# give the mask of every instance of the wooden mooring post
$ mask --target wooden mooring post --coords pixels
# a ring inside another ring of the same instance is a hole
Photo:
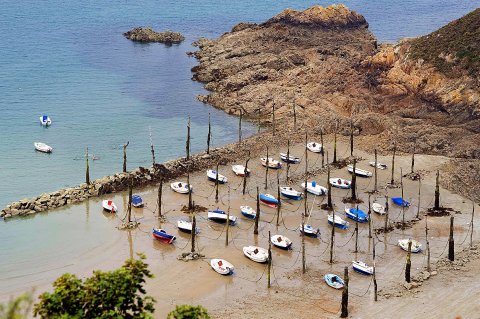
[[[407,257],[406,261],[405,274],[405,281],[408,283],[412,282],[411,281],[411,248],[412,244],[411,240],[409,240],[408,245]]]
[[[474,223],[475,205],[475,204],[472,199],[472,211],[470,227],[470,248],[474,247],[473,246],[473,241]]]
[[[152,166],[154,166],[156,162],[155,159],[155,154],[153,142],[151,127],[149,125],[149,136],[151,148],[152,160]]]
[[[337,118],[335,125],[334,138],[334,142],[333,153],[334,151],[333,158],[333,163],[336,164],[337,162],[337,136],[338,124],[338,120]]]
[[[259,189],[257,185],[257,210],[254,225],[254,234],[257,235],[258,235],[258,227],[260,216],[260,211],[259,194]]]
[[[358,217],[358,204],[356,207],[356,213],[355,230],[355,251],[353,252],[357,253],[358,251],[358,239],[359,231],[358,224],[359,226]]]
[[[368,215],[369,231],[369,238],[372,238],[372,225],[371,208],[371,194],[369,194],[368,201]]]
[[[421,178],[419,178],[418,189],[418,204],[416,217],[418,220],[420,216],[421,202]]]
[[[90,181],[89,166],[89,161],[88,156],[89,158],[88,150],[88,146],[86,149],[86,178],[85,176],[86,184],[89,185],[90,185]]]
[[[351,201],[355,201],[357,200],[356,191],[356,158],[354,158],[353,161],[352,181],[351,186]]]
[[[405,229],[405,203],[404,194],[403,177],[403,172],[401,168],[401,188],[402,206],[401,204],[402,212],[402,229]]]
[[[322,168],[324,168],[325,164],[324,157],[325,153],[324,155],[324,145],[323,132],[323,128],[320,129],[321,146],[322,165]]]
[[[384,233],[387,233],[388,229],[389,217],[389,209],[388,200],[388,196],[385,196],[386,201],[385,212],[385,220],[384,229]]]
[[[350,156],[353,157],[354,147],[353,129],[353,120],[354,119],[350,118]]]
[[[332,225],[331,237],[330,244],[330,261],[329,259],[330,264],[333,264],[333,253],[334,249],[335,231],[335,210],[332,210],[332,214],[333,218]]]
[[[434,208],[435,210],[439,210],[440,208],[440,199],[439,182],[439,170],[437,170],[436,179],[435,193],[434,204]]]
[[[427,256],[427,271],[429,272],[431,271],[430,258],[430,248],[428,236],[428,214],[426,214],[425,217],[425,234],[426,238]]]
[[[373,263],[373,275],[374,293],[374,301],[377,301],[378,299],[377,292],[378,294],[378,288],[376,278],[376,264],[375,259],[376,255],[375,244],[375,238],[373,238],[372,241],[373,241],[372,245]]]
[[[271,234],[269,230],[268,239],[269,244],[268,249],[268,288],[272,287],[271,286],[271,271],[272,261],[271,244]]]
[[[331,165],[327,164],[327,183],[328,187],[327,192],[327,208],[329,209],[333,209],[332,199],[331,192],[332,189],[330,181],[330,166]],[[328,157],[328,153],[327,151],[327,155]]]
[[[377,149],[375,149],[374,152],[375,159],[374,176],[375,174],[374,181],[374,192],[377,192],[378,190],[378,182],[377,167],[378,163],[377,158]]]
[[[195,247],[196,229],[196,220],[195,213],[193,213],[192,222],[191,242],[191,252],[194,253],[195,251]]]
[[[394,185],[394,179],[395,163],[396,147],[396,142],[394,142],[393,149],[392,164],[391,175],[391,179],[390,184],[393,185]]]
[[[241,109],[240,108],[239,114],[240,112],[239,117],[239,126],[238,137],[239,135],[238,143],[241,144],[242,140],[242,119],[243,113]]]
[[[229,234],[230,216],[230,185],[228,188],[228,206],[227,213],[226,230],[226,246],[228,246],[229,242]]]
[[[248,172],[248,163],[250,159],[250,152],[249,150],[249,155],[245,163],[245,166],[243,180],[243,187],[242,194],[245,195],[246,191],[247,180]]]
[[[455,255],[454,248],[454,218],[452,215],[450,218],[450,229],[449,242],[448,240],[449,245],[448,258],[450,261],[454,261],[454,253]]]
[[[219,193],[219,165],[217,162],[216,167],[216,172],[215,187],[216,191],[215,196],[215,202],[218,203]]]
[[[131,218],[132,204],[132,192],[133,194],[132,186],[133,182],[134,181],[130,180],[129,185],[128,202],[127,217],[128,215],[127,220],[128,224],[132,223],[131,222]]]
[[[344,270],[344,287],[342,293],[341,312],[340,318],[347,318],[348,316],[348,288],[349,284],[348,267],[345,267]]]
[[[126,150],[129,144],[129,141],[127,141],[127,143],[123,145],[123,172],[126,173],[127,171],[127,157]]]
[[[290,179],[289,177],[290,161],[290,141],[288,138],[287,143],[287,160],[286,175],[286,179],[287,183],[288,183]]]
[[[211,116],[209,112],[208,123],[208,127],[207,144],[207,154],[210,154],[210,150],[211,136]]]
[[[162,216],[162,200],[163,182],[163,176],[160,180],[160,182],[158,190],[158,196],[157,200],[158,210],[158,218],[161,218]]]
[[[265,164],[266,169],[265,174],[265,187],[264,185],[265,191],[268,187],[268,177],[269,161],[269,150],[267,145],[266,150],[266,159]]]
[[[190,158],[190,129],[191,127],[190,116],[188,117],[187,132],[186,150],[186,159],[189,160]]]
[[[277,205],[277,209],[276,224],[277,228],[279,225],[279,221],[281,206],[279,201],[279,205]],[[280,202],[280,194],[279,177],[277,173],[277,197]]]

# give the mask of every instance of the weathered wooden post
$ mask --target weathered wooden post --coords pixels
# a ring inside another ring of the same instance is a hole
[[[277,211],[276,222],[276,226],[279,226],[279,219],[281,207],[280,203],[278,206],[277,204]],[[280,202],[280,194],[279,177],[277,173],[277,197]]]
[[[396,142],[394,142],[393,148],[392,165],[391,176],[391,180],[390,184],[393,185],[394,185],[394,178],[395,162],[396,146]]]
[[[356,158],[354,158],[353,161],[352,182],[351,185],[351,194],[352,192],[351,199],[352,201],[356,201],[357,200],[356,191]]]
[[[241,109],[238,111],[240,112],[239,117],[239,133],[238,131],[239,137],[239,144],[241,144],[242,138],[242,119],[243,113]]]
[[[229,242],[229,234],[230,216],[230,186],[228,186],[228,206],[227,213],[226,230],[226,246],[228,246]]]
[[[350,156],[353,157],[354,144],[353,133],[353,121],[351,117],[350,120]]]
[[[325,165],[324,156],[324,147],[323,132],[323,128],[320,129],[321,146],[322,165],[322,169]]]
[[[330,166],[331,165],[327,164],[327,188],[328,186],[327,193],[327,208],[329,209],[333,209],[332,199],[331,192],[332,190],[330,180]],[[327,155],[328,157],[328,153],[327,151]]]
[[[216,191],[215,198],[215,202],[218,203],[219,189],[219,165],[217,161],[216,168],[216,174],[215,185]]]
[[[210,154],[210,150],[211,136],[211,116],[209,112],[208,123],[208,127],[207,144],[207,154]]]
[[[435,210],[439,210],[440,208],[440,200],[439,183],[439,170],[437,170],[436,179],[435,193],[434,208]]]
[[[338,123],[338,119],[337,119],[335,124],[334,139],[334,147],[333,162],[334,164],[337,163],[337,137]],[[323,145],[322,146],[323,148]]]
[[[453,228],[454,224],[454,218],[452,215],[450,218],[450,228],[449,243],[449,247],[448,258],[450,261],[454,261],[454,234],[453,236],[454,230]]]
[[[386,233],[388,229],[388,224],[389,220],[388,222],[389,212],[388,201],[388,197],[386,194],[385,199],[386,199],[385,214],[385,218],[384,233]]]
[[[243,188],[242,192],[244,196],[246,192],[247,177],[248,173],[248,163],[250,159],[250,152],[249,150],[249,155],[246,161],[245,166],[243,180]]]
[[[269,243],[268,250],[268,288],[272,287],[271,286],[271,269],[272,261],[271,244],[271,234],[269,230],[268,239]]]
[[[268,185],[268,177],[269,161],[269,156],[268,145],[266,148],[267,153],[266,151],[266,160],[265,164],[266,168],[265,177],[265,190],[267,189]]]
[[[126,173],[127,171],[127,161],[126,148],[128,147],[129,143],[129,141],[127,141],[127,143],[123,145],[123,172]]]
[[[411,161],[411,171],[412,175],[414,172],[415,160],[416,144],[416,140],[413,148],[413,149]]]
[[[286,174],[286,178],[287,184],[289,181],[289,177],[290,161],[290,141],[288,138],[287,143],[287,161]]]
[[[411,240],[409,240],[408,245],[407,257],[405,271],[405,281],[408,283],[412,282],[411,281],[411,248],[412,244]]]
[[[254,225],[254,234],[257,235],[258,235],[258,227],[260,216],[260,211],[259,194],[259,189],[257,185],[257,210]]]
[[[149,135],[151,147],[152,161],[152,166],[154,166],[156,162],[155,159],[155,154],[153,142],[151,127],[149,125]]]
[[[373,240],[373,275],[374,293],[374,301],[377,301],[378,298],[377,295],[378,288],[376,278],[376,267],[375,258],[376,254],[375,247],[375,238],[371,239]]]
[[[307,146],[308,142],[308,133],[305,133],[305,191],[307,188],[307,184],[308,166],[308,150]],[[305,192],[306,194],[306,191]]]
[[[305,209],[305,210],[303,214],[302,215],[302,222],[301,226],[302,228],[301,232],[302,240],[302,273],[305,274],[306,270],[306,261],[305,242],[305,217],[307,209],[307,204],[305,199],[305,205],[304,203]]]
[[[86,175],[85,180],[86,178],[86,184],[89,185],[90,185],[90,181],[89,168],[89,161],[88,156],[89,158],[88,150],[88,146],[86,149]]]
[[[188,210],[191,211],[193,210],[192,197],[192,193],[190,187],[190,176],[188,171],[187,176],[187,180],[188,198]]]
[[[357,253],[358,251],[358,231],[359,233],[358,225],[358,204],[356,207],[356,212],[355,235],[355,251],[353,252]]]
[[[333,262],[333,252],[334,248],[335,230],[335,210],[332,210],[332,218],[333,216],[332,225],[331,239],[330,244],[330,264],[334,263]]]
[[[349,280],[348,271],[348,267],[345,267],[344,270],[344,287],[342,293],[341,313],[340,317],[343,318],[347,318],[348,316],[348,290]]]
[[[419,178],[418,193],[418,204],[416,218],[419,219],[419,217],[421,206],[421,178]]]
[[[430,249],[428,235],[428,224],[427,220],[428,218],[428,214],[426,214],[425,217],[425,234],[426,238],[427,256],[427,270],[429,273],[431,269],[430,264]]]
[[[403,178],[403,173],[401,168],[401,189],[402,205],[401,204],[402,210],[402,229],[405,229],[405,202],[404,195]]]
[[[377,165],[378,165],[377,158],[377,149],[374,150],[375,158],[374,175],[375,175],[374,182],[374,192],[377,192],[378,190],[378,184]]]
[[[273,132],[273,136],[275,136],[276,127],[275,114],[275,101],[273,101],[272,108],[272,112],[273,120],[272,118],[273,129],[272,134]]]
[[[160,180],[160,182],[158,190],[158,196],[157,203],[159,211],[158,212],[158,218],[161,218],[162,216],[162,199],[163,181],[163,176]]]
[[[187,132],[186,150],[186,159],[189,160],[190,158],[190,123],[190,116],[188,117]]]
[[[192,223],[191,241],[191,252],[194,253],[195,251],[195,246],[196,228],[196,218],[194,213],[193,212]]]
[[[474,223],[475,205],[475,204],[472,199],[472,213],[470,227],[470,246],[472,249],[473,245],[473,241]]]
[[[132,186],[132,181],[130,180],[129,186],[128,209],[127,208],[128,214],[127,213],[128,218],[127,219],[129,225],[131,223],[131,219],[132,201],[132,191],[133,193]]]
[[[371,225],[372,221],[371,214],[371,194],[369,194],[368,203],[369,207],[368,205],[368,215],[369,231],[369,238],[372,238],[372,230]]]

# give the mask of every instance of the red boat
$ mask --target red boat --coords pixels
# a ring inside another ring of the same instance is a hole
[[[176,238],[175,236],[168,234],[167,234],[165,230],[156,228],[153,228],[153,237],[156,239],[165,243],[171,244]]]

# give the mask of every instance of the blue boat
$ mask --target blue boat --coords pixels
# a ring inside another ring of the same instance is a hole
[[[144,206],[143,199],[139,196],[141,195],[133,195],[132,198],[132,205],[137,208],[143,207]]]
[[[250,219],[255,219],[256,217],[256,211],[251,208],[252,207],[246,206],[240,206],[241,212],[244,216]]]
[[[267,194],[260,194],[259,196],[259,200],[263,203],[271,207],[277,208],[280,204],[279,200],[276,199],[273,195]]]
[[[345,210],[346,216],[351,219],[355,221],[357,221],[361,223],[368,222],[368,214],[367,214],[361,210],[356,208],[347,208],[346,206]]]
[[[340,289],[344,287],[344,282],[342,278],[335,274],[326,274],[324,277],[325,282],[331,287],[336,289]]]
[[[406,207],[410,206],[410,202],[407,201],[399,197],[392,197],[391,199],[393,203],[397,205],[402,207]]]
[[[220,223],[226,223],[228,215],[224,211],[217,209],[215,210],[210,210],[207,215],[209,220],[211,220]],[[229,218],[229,223],[230,225],[234,225],[236,222],[238,217],[230,215]]]
[[[157,228],[153,228],[153,234],[154,238],[163,242],[170,244],[176,239],[176,237],[167,233],[166,232],[165,230]]]

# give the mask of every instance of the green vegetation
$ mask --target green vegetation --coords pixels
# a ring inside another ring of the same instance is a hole
[[[210,316],[208,314],[207,310],[201,306],[181,305],[177,305],[175,310],[169,313],[167,317],[167,319],[210,319]]]
[[[438,70],[450,76],[459,76],[466,73],[475,78],[480,79],[480,8],[473,11],[461,18],[452,22],[436,31],[428,35],[415,39],[411,41],[411,56],[414,60],[421,58],[432,65]]]
[[[152,318],[155,300],[151,297],[146,295],[144,285],[146,278],[152,278],[153,276],[144,262],[145,256],[140,254],[140,260],[129,259],[117,270],[104,272],[100,271],[94,271],[93,276],[84,280],[78,278],[71,274],[64,274],[53,283],[54,292],[50,293],[46,292],[39,296],[40,302],[34,305],[34,314],[44,318],[56,319],[75,318],[92,318],[107,319],[116,318],[120,319],[141,318]]]
[[[14,299],[6,304],[0,304],[0,319],[22,319],[27,318],[30,312],[33,301],[31,294],[25,294]]]

